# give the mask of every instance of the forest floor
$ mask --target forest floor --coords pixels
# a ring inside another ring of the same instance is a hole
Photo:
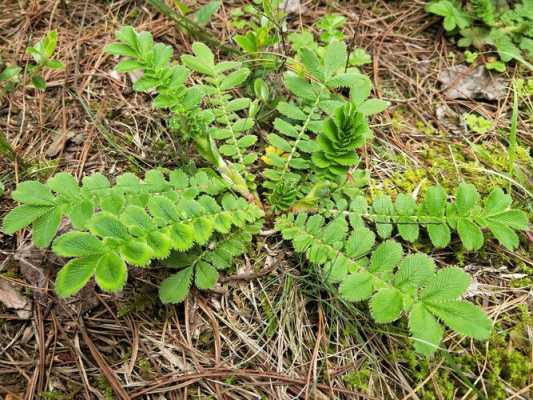
[[[132,272],[126,289],[116,296],[99,292],[92,283],[71,300],[59,300],[51,286],[62,260],[32,246],[27,232],[11,238],[0,233],[0,284],[17,288],[25,303],[18,311],[0,305],[0,399],[163,399],[206,398],[229,399],[530,399],[533,393],[532,248],[533,237],[526,231],[520,248],[512,252],[492,241],[478,254],[466,253],[458,246],[431,252],[436,259],[447,259],[471,272],[476,284],[469,293],[477,298],[495,323],[494,336],[483,344],[448,333],[443,346],[448,350],[428,360],[419,358],[405,340],[405,326],[381,326],[372,322],[362,306],[349,314],[321,292],[276,233],[264,238],[233,272],[228,272],[215,291],[195,292],[180,306],[164,306],[157,300],[157,269]],[[16,159],[0,154],[0,178],[8,192],[22,179],[45,179],[61,169],[80,177],[97,170],[113,176],[126,170],[138,173],[153,167],[172,167],[189,163],[189,156],[163,126],[164,112],[152,110],[150,96],[132,92],[130,79],[113,72],[114,59],[103,52],[104,45],[114,40],[114,32],[125,23],[153,33],[155,39],[172,45],[176,53],[189,52],[193,38],[176,28],[175,22],[143,1],[115,0],[97,1],[15,0],[0,2],[0,51],[3,61],[23,65],[29,61],[24,49],[51,29],[59,31],[57,58],[65,64],[65,69],[46,73],[47,91],[19,88],[0,101],[0,129],[16,152]],[[510,189],[518,206],[531,212],[532,97],[521,97],[518,118],[518,148],[515,179],[506,179],[510,161],[506,141],[511,125],[513,102],[512,79],[533,79],[524,67],[512,66],[499,76],[506,90],[499,100],[449,99],[438,76],[453,65],[464,64],[462,52],[447,39],[439,20],[425,14],[423,1],[377,1],[303,1],[303,12],[289,15],[289,30],[312,29],[315,21],[326,13],[346,15],[345,35],[357,47],[365,48],[373,61],[361,68],[373,80],[375,97],[390,101],[392,106],[372,120],[375,144],[363,154],[372,178],[370,190],[394,194],[399,190],[412,192],[436,182],[452,191],[462,180],[469,180],[484,194],[497,185]],[[240,1],[226,1],[205,29],[227,44],[236,31],[232,11]],[[490,122],[490,130],[480,134],[464,124],[464,113],[478,114]],[[14,205],[6,196],[0,201],[0,217]]]

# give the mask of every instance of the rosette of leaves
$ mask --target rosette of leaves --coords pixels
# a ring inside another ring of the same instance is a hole
[[[356,166],[360,160],[355,150],[363,146],[370,135],[370,130],[365,116],[357,111],[353,104],[349,103],[340,107],[335,111],[334,115],[325,120],[322,130],[316,138],[317,146],[319,150],[314,152],[312,156],[312,160],[315,167],[319,170],[321,175],[333,180],[338,176],[345,175],[349,169]]]
[[[410,329],[416,350],[422,354],[429,355],[436,351],[442,339],[444,331],[439,321],[460,334],[478,339],[488,339],[491,331],[491,322],[478,306],[460,299],[470,285],[470,277],[462,270],[452,267],[436,271],[435,263],[429,256],[422,254],[414,254],[403,257],[402,245],[392,240],[388,240],[375,247],[375,234],[367,228],[357,227],[350,232],[349,227],[344,217],[338,217],[328,222],[320,215],[309,216],[302,213],[296,216],[290,215],[280,217],[275,223],[285,239],[291,241],[295,250],[304,253],[309,262],[320,267],[324,278],[331,283],[340,283],[339,294],[345,301],[355,302],[369,300],[371,316],[378,323],[388,323],[398,320],[403,314],[408,317]]]
[[[263,213],[256,206],[229,193],[222,194],[227,187],[220,179],[201,171],[191,177],[179,170],[170,172],[168,180],[159,170],[148,171],[143,182],[131,173],[119,176],[114,186],[100,173],[84,178],[81,188],[70,174],[61,173],[48,180],[47,185],[34,181],[22,182],[12,194],[12,198],[22,203],[4,217],[3,231],[10,235],[32,223],[32,240],[38,247],[47,247],[55,237],[62,217],[67,215],[74,229],[53,240],[52,249],[59,256],[72,258],[59,272],[56,279],[56,292],[63,298],[76,293],[94,276],[98,285],[105,291],[114,292],[121,290],[127,278],[127,264],[146,268],[152,260],[167,258],[171,251],[187,251],[194,245],[205,245],[214,232],[228,234],[232,227],[242,227],[259,219]]]
[[[350,89],[350,99],[361,114],[368,115],[378,112],[387,106],[386,102],[374,99],[368,99],[371,89],[371,84],[368,78],[355,69],[346,69],[348,56],[345,42],[334,41],[322,48],[315,49],[303,47],[299,49],[296,60],[292,64],[294,71],[287,72],[284,76],[284,83],[292,97],[291,101],[278,102],[277,111],[282,115],[274,120],[273,125],[275,131],[267,136],[270,151],[264,157],[268,166],[263,173],[266,180],[262,185],[272,193],[282,181],[289,181],[301,187],[302,195],[309,189],[305,188],[308,176],[305,172],[313,167],[312,154],[320,148],[315,137],[323,132],[323,118],[334,114],[336,110],[348,103],[346,98],[338,92],[344,88]],[[275,207],[281,208],[287,205],[270,203]],[[272,201],[280,196],[269,196]]]

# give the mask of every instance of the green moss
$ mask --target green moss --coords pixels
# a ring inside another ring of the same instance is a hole
[[[342,378],[343,382],[351,389],[366,392],[368,391],[370,377],[371,375],[371,370],[366,367],[362,368],[345,375]]]
[[[443,359],[440,367],[433,376],[416,394],[423,400],[435,400],[441,398],[449,399],[463,397],[469,389],[463,380],[481,376],[482,379],[476,384],[476,389],[481,393],[486,393],[491,400],[502,400],[508,397],[509,389],[516,391],[527,386],[529,377],[533,373],[533,369],[528,352],[530,351],[526,331],[527,327],[532,325],[533,319],[529,314],[527,306],[520,308],[519,322],[510,330],[503,330],[500,324],[496,325],[494,332],[488,344],[488,351],[483,350],[456,355],[452,355]],[[439,360],[432,360],[422,359],[411,350],[404,349],[394,354],[395,362],[401,363],[406,369],[415,386],[426,379],[436,366]],[[440,397],[436,395],[437,389],[441,393]],[[512,320],[517,321],[515,315]]]

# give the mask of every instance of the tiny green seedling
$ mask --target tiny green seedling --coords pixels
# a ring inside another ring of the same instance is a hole
[[[32,46],[27,48],[26,52],[33,57],[34,63],[29,65],[28,70],[31,76],[31,80],[34,87],[41,90],[45,90],[47,85],[41,74],[44,69],[61,69],[65,67],[61,62],[52,58],[57,46],[57,31],[50,31],[40,40]]]

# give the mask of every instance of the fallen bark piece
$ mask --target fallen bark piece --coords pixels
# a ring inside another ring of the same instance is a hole
[[[480,66],[471,71],[470,68],[464,65],[457,65],[441,71],[438,76],[438,80],[443,84],[444,94],[448,99],[468,99],[487,100],[492,101],[501,99],[505,97],[507,93],[507,87],[505,79],[488,73],[484,66]]]

